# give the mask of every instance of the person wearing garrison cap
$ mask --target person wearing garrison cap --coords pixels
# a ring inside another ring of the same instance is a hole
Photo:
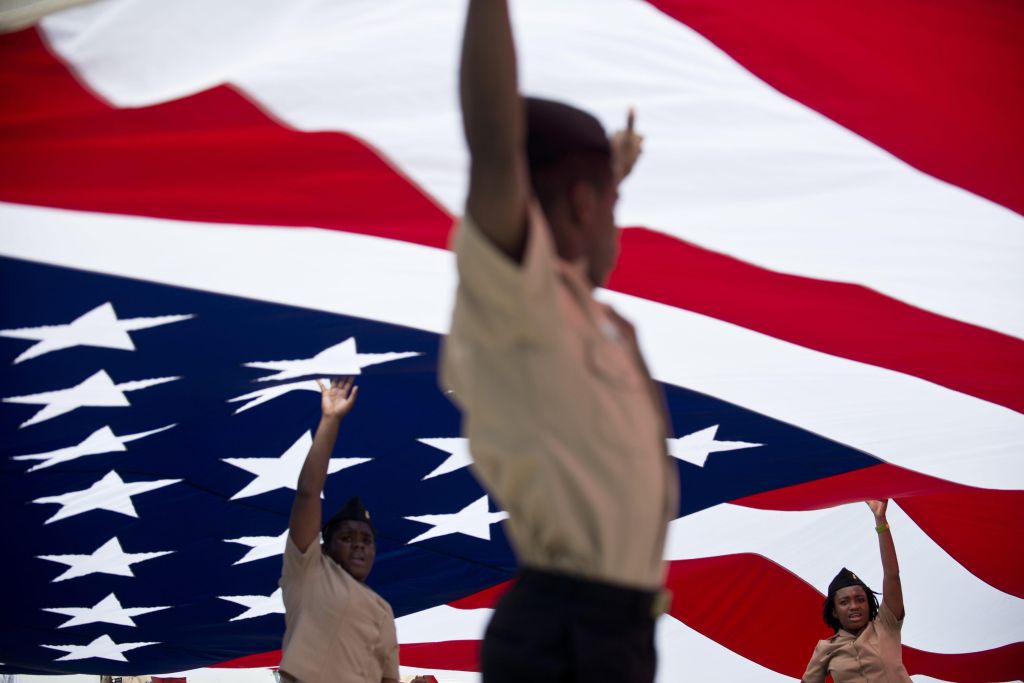
[[[889,525],[886,519],[888,500],[873,500],[866,502],[874,514],[883,570],[883,599],[880,606],[874,592],[855,574],[844,567],[831,582],[823,606],[823,620],[836,634],[818,643],[802,678],[802,683],[823,683],[829,674],[835,683],[912,683],[902,661],[901,630],[905,613],[897,557]]]
[[[321,496],[341,420],[350,412],[359,390],[350,379],[332,380],[329,387],[320,382],[322,414],[314,439],[301,471],[291,513],[280,584],[283,590],[286,627],[280,671],[282,680],[306,683],[397,683],[399,676],[398,646],[392,609],[388,603],[364,583],[375,560],[375,532],[370,515],[358,496],[349,499],[321,529]]]
[[[453,238],[459,281],[451,326],[442,353],[442,385],[462,411],[475,473],[509,516],[504,526],[518,558],[518,579],[498,603],[482,644],[481,663],[484,683],[603,680],[648,683],[655,675],[654,624],[664,605],[664,548],[667,526],[678,508],[677,470],[665,451],[668,426],[663,397],[645,367],[632,325],[594,297],[593,289],[603,284],[618,255],[618,232],[613,219],[619,184],[639,156],[641,139],[631,124],[610,140],[595,117],[565,103],[520,97],[507,3],[499,0],[471,0],[465,25],[460,82],[464,130],[470,153],[470,181],[465,214]]]

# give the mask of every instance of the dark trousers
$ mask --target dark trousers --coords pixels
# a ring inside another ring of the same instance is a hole
[[[486,632],[482,648],[483,683],[591,683],[595,681],[614,681],[618,683],[652,683],[656,668],[654,636],[653,592],[629,589],[568,576],[526,569],[521,572],[516,583],[500,600]]]

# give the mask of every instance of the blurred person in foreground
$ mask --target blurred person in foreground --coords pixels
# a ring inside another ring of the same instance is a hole
[[[465,215],[452,240],[460,277],[450,334],[444,342],[441,380],[461,409],[477,475],[509,515],[506,528],[521,567],[516,582],[498,604],[481,648],[484,682],[614,680],[621,683],[649,683],[655,675],[654,623],[665,604],[663,554],[667,525],[677,511],[678,475],[665,450],[669,427],[662,394],[645,367],[632,325],[594,297],[594,289],[603,284],[618,255],[618,231],[613,220],[619,185],[639,156],[641,139],[633,130],[632,121],[610,141],[596,118],[564,103],[520,97],[507,3],[500,0],[470,0],[465,29],[460,78],[463,124],[471,156],[470,183]]]

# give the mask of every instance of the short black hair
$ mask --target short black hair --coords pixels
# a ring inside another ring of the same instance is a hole
[[[611,149],[604,128],[594,116],[569,104],[528,96],[525,100],[526,118],[527,156],[532,188],[545,212],[549,213],[552,208],[576,182],[583,181],[602,191],[612,182]]]
[[[838,619],[833,613],[834,607],[834,600],[838,590],[828,594],[825,599],[823,605],[823,620],[830,628],[837,632],[841,629],[841,624]],[[869,605],[869,621],[873,621],[877,616],[879,608],[879,603],[877,597],[877,593],[863,584],[855,584],[860,586],[864,589]]]
[[[605,130],[599,121],[592,115],[568,104],[540,98],[526,97],[525,104],[527,157],[531,172],[542,167],[556,163],[563,158],[577,154],[596,154],[610,160],[611,149]]]

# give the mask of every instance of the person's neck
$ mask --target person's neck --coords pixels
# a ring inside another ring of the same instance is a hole
[[[589,264],[586,258],[582,256],[572,261],[565,261],[568,270],[572,272],[574,277],[578,279],[581,283],[584,283],[591,292],[598,287],[592,281],[589,276]]]

